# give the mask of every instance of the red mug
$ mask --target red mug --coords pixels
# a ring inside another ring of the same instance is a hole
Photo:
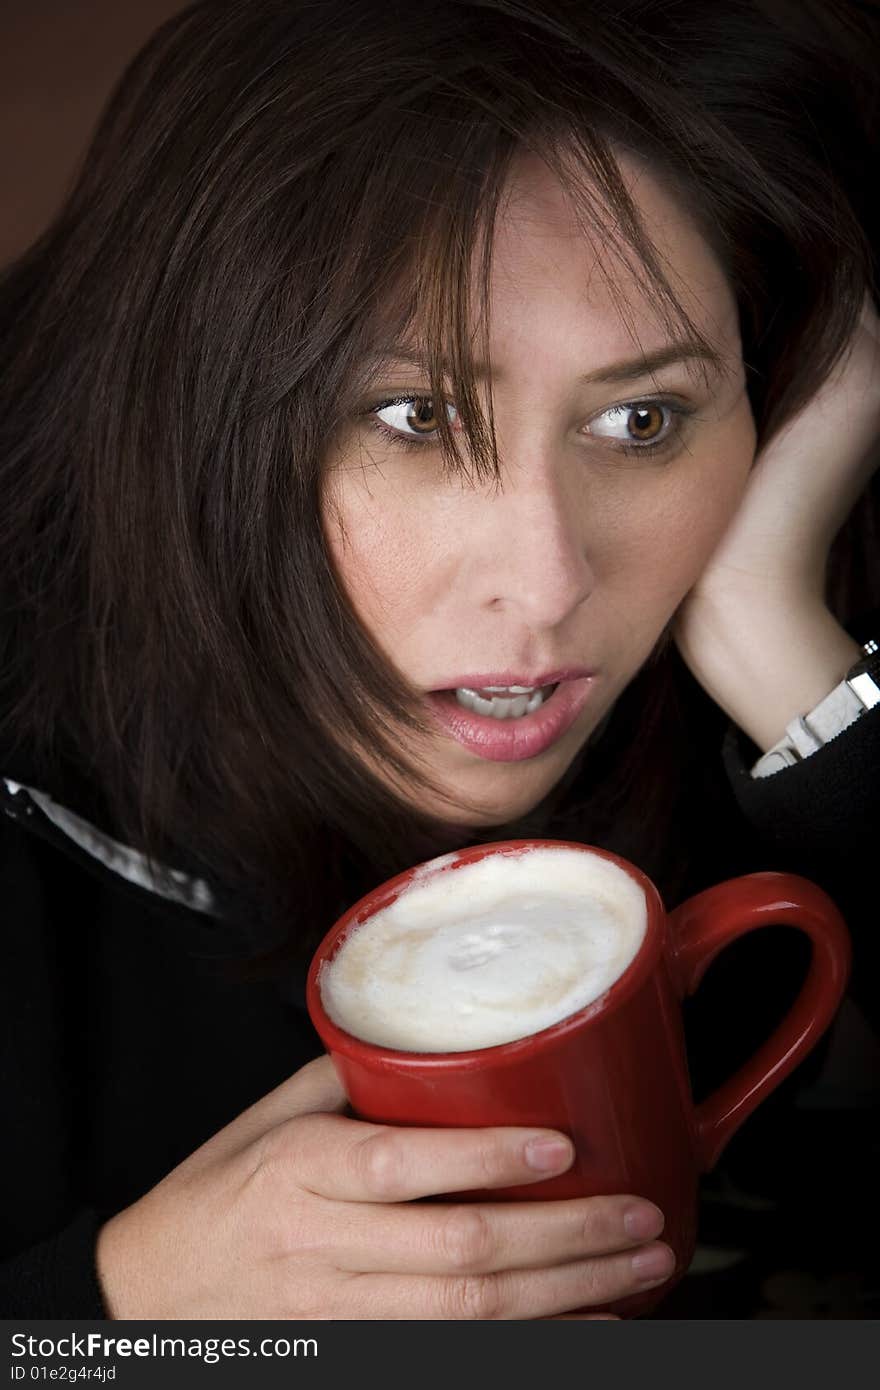
[[[437,859],[437,872],[452,873],[489,855],[519,855],[540,848],[572,849],[608,859],[636,881],[646,897],[647,927],[636,957],[604,994],[577,1012],[531,1036],[473,1051],[426,1053],[402,1051],[362,1041],[333,1023],[322,1006],[318,973],[350,933],[397,898],[426,866],[417,866],[380,885],[351,907],[325,936],[312,961],[306,986],[310,1017],[334,1063],[355,1114],[370,1122],[431,1127],[546,1126],[566,1133],[575,1145],[575,1161],[564,1174],[533,1184],[451,1196],[453,1200],[537,1200],[631,1193],[653,1201],[665,1215],[663,1238],[676,1254],[676,1273],[666,1284],[612,1304],[606,1309],[630,1318],[651,1310],[686,1272],[695,1248],[699,1174],[712,1168],[729,1139],[752,1111],[808,1053],[831,1022],[844,994],[850,963],[850,942],[843,919],[829,897],[809,880],[787,873],[763,872],[732,879],[699,893],[668,914],[654,885],[638,868],[605,850],[565,841],[519,840],[477,846]],[[687,1066],[680,1002],[695,989],[722,947],[755,928],[781,924],[796,927],[808,934],[813,949],[806,979],[792,1007],[754,1056],[700,1105],[694,1105]]]

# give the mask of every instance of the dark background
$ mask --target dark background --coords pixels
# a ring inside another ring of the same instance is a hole
[[[21,253],[49,223],[70,183],[108,95],[130,58],[165,19],[184,8],[184,0],[1,0],[0,11],[0,265]]]
[[[0,266],[17,257],[48,225],[71,184],[105,102],[125,66],[162,22],[185,7],[186,0],[0,0]],[[876,1101],[880,1062],[877,1046],[859,1012],[850,1006],[840,1018],[820,1079],[799,1119],[807,1146],[833,1135],[832,1145],[870,1168],[872,1146],[876,1144]],[[854,1270],[840,1267],[840,1252],[821,1258],[821,1274],[815,1273],[812,1261],[798,1259],[810,1232],[790,1231],[791,1269],[770,1272],[763,1282],[764,1309],[744,1315],[763,1319],[872,1318],[880,1293],[876,1277],[867,1293]],[[731,1316],[737,1279],[751,1285],[756,1271],[723,1268],[724,1240],[707,1221],[702,1234],[709,1255],[720,1257],[717,1272],[709,1258],[704,1278],[689,1282],[699,1293],[680,1291],[665,1306],[666,1318]],[[750,1224],[774,1218],[762,1212],[760,1200],[728,1189],[718,1194],[719,1218],[724,1207],[749,1245]],[[769,1243],[776,1252],[780,1240],[777,1226]],[[874,1182],[866,1177],[860,1190],[876,1190]],[[829,1126],[827,1110],[836,1112],[837,1126]],[[866,1226],[871,1224],[872,1213],[864,1212]]]

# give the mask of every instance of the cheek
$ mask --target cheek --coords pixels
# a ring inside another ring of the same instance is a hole
[[[422,519],[404,498],[382,489],[382,494],[350,479],[338,480],[325,499],[324,532],[336,572],[356,612],[374,637],[389,639],[412,611],[423,610],[426,600],[426,576],[434,572],[439,558],[431,555]]]
[[[748,477],[748,468],[731,467],[711,470],[711,481],[701,481],[681,496],[673,514],[667,520],[670,560],[686,582],[694,583],[712,556],[735,514],[744,492]]]
[[[692,493],[682,506],[682,512],[687,518],[691,539],[683,545],[686,550],[689,545],[696,578],[705,566],[734,517],[744,496],[755,459],[756,431],[747,397],[744,392],[737,407],[723,423],[697,459]]]
[[[668,474],[658,474],[653,486],[645,487],[629,515],[626,538],[617,553],[617,576],[622,583],[629,574],[643,595],[667,611],[667,618],[701,575],[736,512],[746,488],[754,458],[755,432],[747,402],[692,453],[677,461]]]

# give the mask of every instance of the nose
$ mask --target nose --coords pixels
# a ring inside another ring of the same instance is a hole
[[[480,523],[469,565],[471,602],[476,595],[482,607],[511,609],[532,632],[560,627],[592,592],[596,581],[590,560],[587,514],[584,495],[578,495],[577,479],[563,468],[545,462],[538,468],[533,464],[503,468],[502,483],[479,494]]]

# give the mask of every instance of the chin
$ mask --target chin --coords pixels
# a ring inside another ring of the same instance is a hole
[[[488,794],[481,796],[477,793],[472,794],[472,807],[457,809],[449,805],[441,812],[442,818],[465,831],[477,832],[496,826],[503,826],[526,816],[536,809],[553,788],[563,774],[564,770],[553,780],[542,779],[540,786],[522,790],[519,794]]]

